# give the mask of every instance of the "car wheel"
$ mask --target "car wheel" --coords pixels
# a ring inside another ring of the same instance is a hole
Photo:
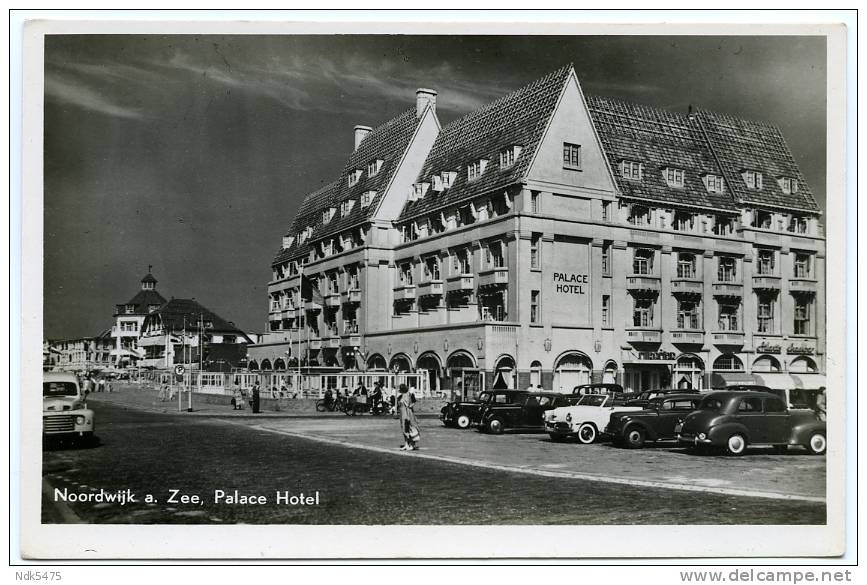
[[[470,425],[471,421],[468,415],[460,415],[456,420],[456,424],[459,429],[467,429]]]
[[[637,449],[642,448],[645,442],[645,431],[638,427],[633,427],[626,430],[624,437],[626,446],[631,449]]]
[[[596,440],[597,436],[597,431],[595,426],[591,423],[584,423],[580,425],[577,434],[578,440],[583,444],[591,444]]]
[[[487,427],[489,432],[493,434],[502,434],[503,430],[503,424],[501,420],[497,419],[493,419],[488,422]]]
[[[747,442],[744,436],[739,434],[732,434],[726,442],[725,446],[727,454],[733,456],[739,456],[744,453],[747,445]]]
[[[817,455],[825,454],[827,445],[825,434],[820,432],[816,432],[811,435],[806,446],[810,454]]]

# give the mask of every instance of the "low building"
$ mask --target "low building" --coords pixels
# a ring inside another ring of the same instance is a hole
[[[169,369],[178,364],[189,364],[191,368],[213,371],[229,371],[237,366],[245,359],[247,345],[252,343],[252,339],[230,322],[225,320],[193,299],[178,299],[174,298],[148,313],[142,323],[139,345],[144,353],[139,363],[141,368]]]
[[[747,381],[794,387],[825,385],[825,244],[818,206],[778,127],[703,110],[680,113],[584,94],[570,65],[441,128],[436,115],[436,91],[419,89],[416,107],[374,129],[355,128],[355,147],[338,179],[306,197],[272,262],[273,278],[268,284],[269,334],[249,349],[251,366],[274,365],[287,353],[320,365],[429,372],[430,389],[464,393],[484,387],[536,387],[564,391],[590,381],[621,382],[629,391],[661,387],[703,388]]]
[[[112,353],[114,342],[108,329],[97,336],[58,340],[52,341],[45,344],[43,350],[44,366],[50,370],[60,370],[80,373],[95,372],[100,372],[111,369],[113,365]]]

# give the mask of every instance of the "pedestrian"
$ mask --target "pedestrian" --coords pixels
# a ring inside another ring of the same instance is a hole
[[[235,410],[243,410],[243,394],[241,390],[240,386],[236,386],[233,391],[232,404]]]
[[[289,391],[287,387],[284,382],[284,384],[282,384],[279,392],[280,398],[287,397],[290,395]]]
[[[397,399],[397,409],[402,431],[405,441],[404,445],[399,449],[408,451],[419,449],[418,444],[420,440],[420,435],[418,423],[414,411],[413,402],[408,391],[406,384],[400,384],[399,389],[399,396]]]
[[[820,420],[826,420],[826,408],[827,410],[826,401],[826,387],[820,387],[819,391],[816,396],[816,412]]]
[[[105,388],[106,392],[111,393],[112,391],[112,379],[108,378],[105,383]]]
[[[260,391],[259,384],[260,383],[256,382],[253,387],[252,392],[252,413],[260,413]]]
[[[105,384],[104,378],[99,378],[97,382],[96,381],[97,392],[104,392]]]

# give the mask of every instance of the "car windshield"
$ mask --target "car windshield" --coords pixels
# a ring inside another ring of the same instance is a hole
[[[716,397],[710,396],[703,399],[699,405],[699,409],[702,410],[721,411],[724,405],[723,400]]]
[[[595,394],[597,395],[585,395],[578,401],[577,405],[592,406],[600,406],[605,403],[607,396],[601,395]]]
[[[76,384],[72,382],[43,382],[43,397],[52,396],[78,396],[78,389]]]
[[[482,392],[478,398],[479,403],[480,402],[485,403],[489,401],[491,397],[491,393],[489,392]]]

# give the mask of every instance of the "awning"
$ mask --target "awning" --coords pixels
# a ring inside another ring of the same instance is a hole
[[[790,375],[801,383],[800,388],[809,389],[818,389],[826,386],[826,378],[824,374],[814,373],[799,373]]]
[[[110,351],[110,356],[119,356],[124,357],[128,356],[131,357],[140,358],[144,357],[144,352],[140,351],[133,350],[127,349],[115,349]]]
[[[796,377],[789,374],[781,373],[758,372],[753,374],[757,383],[772,389],[789,390],[803,388],[802,382]]]
[[[711,385],[712,388],[724,388],[731,385],[757,384],[755,378],[751,375],[744,372],[715,372],[712,374]]]

